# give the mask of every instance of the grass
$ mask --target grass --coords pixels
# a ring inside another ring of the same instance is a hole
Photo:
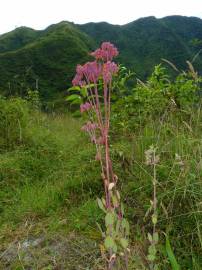
[[[119,142],[118,141],[119,153],[121,148],[121,155],[120,159],[125,173],[122,177],[124,180],[125,187],[123,188],[124,196],[131,220],[141,228],[142,236],[151,230],[150,215],[149,211],[152,194],[152,170],[145,165],[145,152],[152,144],[158,147],[158,153],[160,156],[160,162],[157,167],[157,177],[158,183],[157,188],[158,206],[159,204],[158,212],[159,218],[157,227],[161,236],[161,244],[164,244],[163,232],[169,232],[172,244],[174,248],[176,256],[179,259],[182,269],[198,269],[196,265],[201,265],[201,258],[200,253],[202,249],[201,240],[202,233],[201,204],[202,187],[201,184],[201,153],[202,149],[201,140],[201,113],[198,119],[195,111],[186,121],[182,119],[177,119],[175,115],[168,115],[162,123],[159,119],[151,119],[146,126],[139,128],[137,135],[136,131],[129,144],[130,148]],[[161,269],[168,269],[169,265],[164,260]]]
[[[16,240],[20,241],[29,236],[45,234],[51,239],[58,235],[65,237],[72,232],[82,235],[87,239],[100,240],[100,234],[96,226],[96,222],[102,224],[102,214],[96,205],[96,197],[102,197],[102,185],[100,178],[98,165],[94,158],[95,152],[88,140],[79,130],[83,122],[79,119],[74,119],[68,115],[47,115],[40,113],[33,113],[26,128],[26,139],[23,145],[18,146],[12,150],[0,153],[0,237],[2,244],[1,251],[5,250],[9,244]],[[163,232],[169,233],[169,238],[176,257],[182,269],[190,269],[197,270],[202,268],[201,254],[202,248],[202,210],[201,206],[202,188],[201,180],[202,152],[202,127],[201,122],[202,112],[194,112],[188,117],[182,119],[171,113],[162,119],[152,119],[145,125],[129,133],[127,137],[117,133],[111,135],[112,155],[115,166],[115,171],[119,177],[119,184],[126,207],[126,214],[130,221],[132,229],[132,248],[138,257],[130,269],[144,269],[145,259],[148,243],[146,234],[152,230],[151,217],[149,210],[152,194],[152,171],[145,163],[145,151],[153,144],[157,146],[160,157],[160,162],[157,167],[157,174],[158,220],[157,229],[160,235],[160,240],[158,258],[160,269],[171,269],[165,250],[165,240]],[[49,260],[47,265],[54,265]],[[15,267],[10,269],[22,269]]]
[[[23,216],[45,216],[50,215],[62,205],[67,205],[77,201],[77,205],[84,197],[89,196],[93,188],[98,189],[100,185],[93,178],[91,169],[91,173],[92,185],[89,185],[89,174],[85,172],[89,169],[89,161],[92,157],[92,149],[86,140],[86,146],[84,149],[81,142],[84,141],[80,132],[80,123],[67,116],[64,117],[60,116],[54,118],[42,116],[45,117],[42,123],[31,123],[29,129],[31,140],[28,141],[27,145],[11,152],[1,154],[0,170],[2,179],[1,183],[3,187],[1,197],[2,210],[1,217],[3,221],[2,224],[6,221],[16,220],[22,220]],[[79,176],[85,173],[83,179]],[[85,163],[78,167],[80,162]]]

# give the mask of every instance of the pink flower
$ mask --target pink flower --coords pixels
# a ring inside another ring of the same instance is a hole
[[[78,86],[79,85],[80,87],[82,77],[79,75],[77,73],[72,81],[72,83],[74,86]]]
[[[72,79],[72,84],[75,86],[82,86],[83,84],[82,80],[83,76],[83,66],[79,65],[77,65],[76,70],[76,74],[73,80]]]
[[[91,62],[88,62],[82,66],[80,65],[77,66],[76,70],[76,74],[72,82],[75,87],[76,85],[83,86],[87,84],[85,83],[96,83],[98,79],[101,74],[102,70],[102,68],[101,64],[95,61]]]
[[[118,51],[116,47],[112,44],[109,42],[103,42],[101,46],[101,48],[100,48],[90,54],[94,57],[95,57],[96,60],[110,61],[115,57],[118,55]]]
[[[95,57],[96,60],[102,59],[103,61],[103,52],[100,48],[96,50],[93,52],[89,54],[94,57]]]
[[[83,66],[81,65],[77,65],[76,70],[77,74],[83,75]]]
[[[114,58],[112,57],[116,57],[118,55],[118,51],[116,47],[112,44],[109,42],[103,42],[101,46],[101,49],[106,52],[107,52],[107,59],[105,60],[110,61]]]
[[[92,105],[88,102],[85,103],[80,105],[80,112],[82,113],[91,109],[92,109]]]
[[[76,70],[76,74],[73,80],[72,79],[72,84],[75,86],[79,86],[83,87],[87,84],[91,83],[95,84],[98,80],[101,75],[103,75],[105,82],[109,82],[111,79],[113,74],[114,74],[118,71],[118,67],[115,63],[111,61],[114,57],[118,55],[118,51],[116,47],[112,44],[109,42],[103,42],[101,46],[102,47],[98,49],[94,52],[90,54],[95,57],[96,61],[89,62],[88,62],[82,66],[83,65],[77,65]],[[99,62],[97,62],[97,60],[102,60],[107,63],[102,64]]]
[[[96,83],[98,79],[101,74],[101,72],[102,68],[100,64],[95,61],[91,62],[87,62],[83,67],[84,70],[83,73],[87,81],[92,83]]]
[[[114,62],[108,61],[108,62],[103,64],[103,78],[105,83],[107,83],[111,81],[113,75],[117,73],[118,71],[118,67]]]
[[[83,131],[89,132],[95,130],[97,128],[97,124],[95,123],[91,123],[93,122],[89,121],[80,129]]]

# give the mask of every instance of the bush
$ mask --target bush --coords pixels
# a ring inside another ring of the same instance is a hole
[[[16,98],[6,99],[2,97],[0,97],[0,150],[8,150],[14,148],[15,146],[20,145],[24,142],[25,136],[25,130],[29,120],[29,112],[28,105],[26,101],[20,98]]]
[[[194,107],[199,107],[200,101],[202,79],[193,69],[186,72],[179,73],[177,77],[173,79],[168,76],[165,68],[158,64],[155,68],[150,78],[145,83],[137,79],[137,85],[126,95],[119,97],[113,106],[113,125],[124,130],[134,130],[134,127],[141,126],[143,125],[152,117],[156,119],[163,116],[167,112],[174,112],[182,117],[187,116],[191,112]]]

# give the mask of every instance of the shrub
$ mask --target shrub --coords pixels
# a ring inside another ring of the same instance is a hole
[[[14,147],[23,143],[25,138],[25,130],[29,120],[29,112],[28,105],[26,101],[20,98],[16,98],[6,99],[2,97],[0,97],[0,150],[6,149],[6,150],[14,148]]]
[[[126,95],[119,97],[113,106],[113,123],[118,129],[127,130],[134,130],[135,127],[144,125],[149,119],[153,118],[157,119],[163,117],[164,114],[168,112],[174,112],[182,117],[186,117],[191,111],[193,107],[198,107],[200,103],[201,87],[202,78],[194,71],[192,66],[190,66],[190,71],[179,73],[175,79],[170,78],[167,74],[165,68],[160,65],[157,65],[147,82],[143,82],[138,79],[136,86]]]

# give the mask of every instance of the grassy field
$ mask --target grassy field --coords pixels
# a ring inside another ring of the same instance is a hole
[[[99,249],[101,236],[95,222],[102,224],[102,213],[97,206],[96,198],[102,196],[102,184],[100,178],[99,165],[95,159],[95,151],[88,139],[80,130],[82,123],[81,119],[72,117],[66,114],[47,115],[39,112],[33,112],[30,117],[24,130],[24,141],[11,149],[1,151],[0,158],[0,239],[1,243],[0,252],[1,269],[103,269]],[[145,164],[145,152],[152,145],[156,146],[160,159],[157,169],[158,222],[157,227],[160,237],[158,256],[159,269],[172,269],[166,252],[164,232],[169,233],[169,239],[176,258],[182,269],[190,269],[199,270],[202,266],[201,256],[202,246],[202,206],[201,202],[202,192],[201,174],[202,162],[202,115],[200,108],[192,113],[186,118],[176,117],[175,113],[166,113],[163,118],[151,118],[147,124],[130,132],[112,132],[111,137],[111,151],[116,173],[119,177],[119,183],[126,210],[126,214],[130,221],[131,227],[131,248],[132,252],[131,269],[148,269],[146,261],[148,243],[146,234],[152,230],[151,215],[149,211],[152,194],[152,169]]]

